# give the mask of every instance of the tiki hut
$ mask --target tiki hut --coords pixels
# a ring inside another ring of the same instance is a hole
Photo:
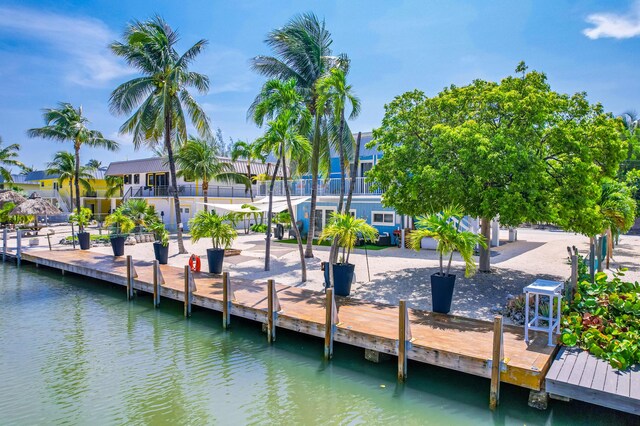
[[[23,196],[15,191],[9,190],[0,191],[0,209],[7,203],[12,203],[16,205],[16,206],[28,200]]]
[[[38,224],[37,220],[38,216],[45,216],[45,218],[50,215],[60,214],[61,210],[48,201],[42,198],[35,193],[33,193],[30,197],[13,209],[10,214],[15,215],[28,216],[33,215],[36,229],[37,229]]]

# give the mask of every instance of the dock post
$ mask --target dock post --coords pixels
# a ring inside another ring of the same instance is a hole
[[[134,277],[133,266],[132,256],[127,254],[126,258],[127,280],[127,296],[128,300],[132,300],[133,298],[133,281]]]
[[[3,242],[2,261],[5,262],[6,260],[7,242],[7,230],[6,226],[3,230]]]
[[[153,262],[153,300],[154,308],[158,308],[160,304],[161,294],[161,285],[164,284],[164,279],[161,272],[159,263],[156,259]]]
[[[409,327],[408,318],[408,312],[406,302],[405,300],[399,300],[399,312],[398,357],[398,381],[403,382],[406,380],[407,374],[407,364],[408,334]]]
[[[191,280],[191,270],[189,265],[185,265],[184,268],[184,317],[191,317],[191,288],[190,284]]]
[[[229,299],[230,291],[230,287],[229,276],[228,272],[223,272],[222,276],[223,292],[223,312],[222,324],[224,329],[228,328],[230,324],[230,306],[231,304]]]
[[[17,266],[21,266],[21,261],[22,241],[22,230],[18,229],[17,232],[17,250],[16,252]]]
[[[491,369],[490,400],[490,409],[494,410],[497,406],[499,402],[500,381],[500,377],[503,348],[503,317],[497,314],[494,318],[493,343],[493,347]]]
[[[275,284],[273,279],[269,279],[267,284],[268,290],[268,303],[267,322],[267,326],[268,342],[270,343],[274,342],[276,337],[274,321],[275,312],[274,307],[275,309]]]
[[[331,359],[333,355],[333,344],[335,328],[335,316],[334,314],[336,310],[335,301],[333,292],[333,288],[330,287],[326,289],[326,302],[325,325],[324,357],[327,360]]]

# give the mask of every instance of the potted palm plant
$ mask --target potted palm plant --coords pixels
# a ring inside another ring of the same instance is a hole
[[[229,248],[234,239],[237,237],[237,233],[233,225],[234,217],[227,215],[219,215],[214,211],[209,212],[205,211],[199,211],[189,223],[192,241],[195,243],[202,238],[211,238],[213,248],[207,249],[207,256],[210,273],[219,274],[222,272],[222,268],[225,248]]]
[[[124,244],[129,232],[131,232],[135,226],[135,224],[121,209],[117,209],[105,218],[105,225],[112,228],[110,238],[114,256],[124,256]]]
[[[161,264],[168,264],[169,240],[169,233],[166,229],[165,224],[157,221],[146,225],[149,230],[154,233],[156,240],[153,244],[154,252],[156,260]]]
[[[91,210],[87,208],[81,208],[80,212],[69,215],[69,222],[76,224],[81,232],[78,232],[77,235],[81,251],[90,249],[91,244],[90,240],[90,236],[89,232],[83,231],[88,224],[91,218],[92,214]]]
[[[339,248],[342,248],[342,254],[337,263],[329,265],[333,270],[333,274],[334,290],[336,295],[345,296],[349,296],[354,274],[355,265],[348,262],[351,251],[354,249],[358,237],[360,236],[366,240],[373,241],[377,240],[378,235],[378,231],[363,219],[357,219],[349,213],[336,213],[331,216],[330,222],[322,232],[319,239],[319,243],[328,239],[336,240]]]
[[[449,207],[440,213],[419,217],[416,224],[418,229],[412,231],[409,237],[409,241],[412,248],[417,251],[421,249],[421,242],[423,238],[433,238],[437,243],[436,250],[439,255],[439,272],[431,275],[432,311],[446,314],[450,311],[456,275],[450,273],[453,252],[458,250],[465,264],[465,276],[469,277],[475,273],[476,265],[473,257],[475,246],[480,245],[486,249],[487,244],[483,236],[467,231],[461,231],[460,226],[463,215],[459,207]],[[450,256],[445,271],[443,260],[446,255]]]

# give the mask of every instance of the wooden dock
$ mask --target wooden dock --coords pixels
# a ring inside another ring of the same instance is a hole
[[[325,353],[328,349],[327,339],[390,355],[406,354],[405,362],[398,361],[399,375],[406,375],[406,359],[434,365],[487,378],[492,378],[492,365],[495,385],[504,382],[539,391],[556,351],[556,347],[547,346],[546,334],[533,334],[530,344],[525,344],[522,327],[504,326],[502,335],[494,333],[494,323],[467,318],[410,309],[403,316],[399,307],[336,297],[337,315],[328,314],[332,301],[322,292],[275,284],[272,297],[269,296],[267,283],[243,281],[230,276],[228,290],[224,291],[221,277],[203,273],[191,273],[186,269],[163,265],[159,269],[164,280],[159,292],[159,296],[185,302],[185,315],[190,304],[263,323],[270,327],[273,323],[273,338],[278,327],[325,339]],[[21,258],[25,261],[125,286],[144,292],[154,293],[154,262],[132,259],[130,268],[126,259],[88,251],[72,250],[24,251]],[[188,275],[193,275],[196,290],[190,295]],[[494,365],[491,358],[501,353],[500,362]],[[406,321],[405,340],[400,337]],[[270,308],[274,312],[270,320]]]
[[[599,359],[585,351],[575,348],[562,348],[558,353],[546,377],[546,389],[549,394],[582,401],[634,414],[640,415],[640,369],[637,365],[633,370],[619,371],[611,367],[606,361]]]

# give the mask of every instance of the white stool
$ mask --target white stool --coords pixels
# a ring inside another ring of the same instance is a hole
[[[561,305],[563,282],[538,279],[523,289],[525,296],[525,342],[529,344],[529,330],[544,331],[548,331],[548,345],[553,347],[553,332],[560,333]],[[540,317],[539,310],[539,302],[540,296],[547,296],[549,299],[549,317]],[[530,295],[535,295],[534,317],[529,321],[529,305]],[[539,319],[545,319],[548,323],[546,327],[539,326]],[[557,308],[554,313],[554,299],[557,299]]]

